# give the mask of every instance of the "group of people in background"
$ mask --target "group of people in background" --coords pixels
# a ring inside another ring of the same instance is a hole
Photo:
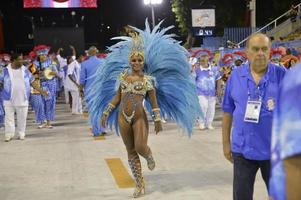
[[[231,49],[231,51],[221,52],[217,52],[213,53],[207,49],[197,48],[190,51],[190,56],[189,61],[192,66],[192,75],[195,79],[196,85],[199,101],[202,111],[204,114],[204,119],[199,119],[199,128],[202,130],[207,129],[206,128],[210,130],[214,129],[212,123],[214,118],[216,102],[222,104],[225,89],[227,81],[230,76],[231,72],[248,62],[247,55],[243,49]],[[300,57],[300,53],[293,49],[281,47],[276,48],[272,48],[269,54],[269,58],[271,62],[280,67],[286,70],[290,69],[299,61]]]
[[[87,100],[84,97],[93,80],[93,76],[105,57],[105,54],[99,54],[97,48],[93,46],[87,51],[87,55],[76,57],[76,51],[74,47],[70,45],[73,54],[64,58],[61,54],[63,49],[59,48],[56,53],[49,54],[50,47],[43,45],[37,45],[26,57],[19,53],[10,54],[0,54],[0,127],[5,127],[5,141],[8,142],[13,139],[16,131],[21,140],[25,140],[25,132],[27,115],[29,105],[35,113],[35,121],[38,125],[37,128],[42,129],[46,128],[53,129],[52,123],[55,119],[56,100],[64,90],[66,103],[70,105],[72,115],[83,114],[83,102]],[[105,134],[105,131],[100,125],[92,128],[93,135]],[[17,129],[15,132],[15,126],[14,113],[17,112]]]

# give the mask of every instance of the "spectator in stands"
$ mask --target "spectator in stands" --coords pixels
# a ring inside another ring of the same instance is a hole
[[[291,9],[289,15],[291,22],[296,22],[296,18],[298,14],[298,7],[296,7],[293,5],[291,5]]]
[[[252,200],[253,196],[254,184],[257,171],[260,169],[263,178],[267,188],[268,188],[270,172],[270,165],[271,151],[270,153],[273,112],[277,101],[277,92],[285,73],[284,69],[276,66],[269,62],[271,43],[268,37],[264,34],[260,33],[256,33],[249,38],[247,42],[246,50],[248,61],[247,63],[233,71],[227,82],[223,103],[223,123],[222,127],[223,141],[223,149],[225,158],[234,164],[233,200]]]
[[[271,43],[272,43],[276,40],[275,39],[272,35],[270,38]]]

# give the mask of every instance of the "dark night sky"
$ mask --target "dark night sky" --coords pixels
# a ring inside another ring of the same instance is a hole
[[[23,0],[0,0],[0,9],[3,13],[5,42],[5,46],[7,50],[22,49],[26,50],[32,48],[33,42],[32,40],[28,39],[28,34],[32,32],[32,27],[30,19],[33,16],[35,27],[51,27],[54,21],[56,27],[73,27],[77,24],[85,28],[85,38],[86,46],[95,45],[102,49],[111,44],[110,38],[118,35],[123,26],[128,24],[142,28],[144,27],[144,21],[147,17],[151,22],[151,8],[144,5],[143,0],[98,0],[98,8],[86,9],[33,9],[23,9]],[[169,0],[165,0],[162,5],[155,7],[155,14],[157,22],[161,19],[165,19],[164,26],[174,24],[174,17],[171,11]],[[71,12],[76,11],[76,14],[72,19]],[[85,16],[84,21],[80,21],[82,16]],[[110,25],[110,29],[106,28]]]
[[[118,35],[123,26],[129,24],[140,28],[144,28],[144,21],[147,16],[151,22],[151,8],[144,5],[143,0],[98,0],[98,8],[90,9],[23,9],[23,0],[0,0],[0,9],[3,15],[4,27],[5,47],[6,51],[15,50],[27,52],[33,48],[33,40],[28,39],[28,34],[32,32],[31,17],[34,18],[35,27],[73,27],[77,24],[85,29],[85,49],[91,45],[95,45],[102,49],[112,44],[111,37]],[[289,9],[289,4],[294,0],[261,0],[257,0],[257,23],[260,27]],[[229,26],[233,27],[238,26],[237,19],[245,19],[244,11],[246,7],[245,0],[218,0],[219,6],[216,11],[223,9],[223,4],[230,5],[232,10],[227,20],[228,24],[223,24],[223,26]],[[155,8],[156,18],[157,22],[161,19],[165,19],[164,27],[175,24],[174,14],[171,12],[170,0],[163,0],[163,3]],[[278,9],[280,4],[284,4],[285,10]],[[76,14],[72,19],[71,12],[76,11]],[[208,4],[215,2],[209,0],[205,2]],[[80,21],[82,16],[85,16],[84,21]],[[219,16],[221,20],[224,16]],[[239,10],[243,12],[234,12]],[[51,25],[54,21],[55,25]],[[110,25],[110,29],[106,28]],[[218,27],[222,29],[224,27]]]

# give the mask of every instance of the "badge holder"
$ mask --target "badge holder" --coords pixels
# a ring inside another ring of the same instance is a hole
[[[259,122],[259,118],[261,109],[262,102],[260,101],[254,101],[248,100],[245,114],[244,119],[245,122],[257,123]]]

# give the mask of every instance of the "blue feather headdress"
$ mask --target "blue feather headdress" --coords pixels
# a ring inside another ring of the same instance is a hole
[[[145,21],[146,30],[142,30],[132,27],[139,35],[143,44],[144,58],[145,60],[144,73],[155,78],[156,84],[156,93],[158,104],[161,110],[161,114],[166,117],[175,120],[190,136],[192,133],[192,129],[196,119],[202,116],[198,100],[195,83],[194,79],[190,76],[190,66],[188,62],[188,52],[177,41],[173,39],[174,34],[166,34],[167,31],[173,28],[173,26],[161,29],[160,28],[162,21],[151,31],[148,21]],[[98,69],[93,86],[88,94],[90,101],[88,104],[89,114],[91,123],[99,123],[102,113],[105,108],[115,95],[118,88],[118,76],[128,68],[130,72],[129,58],[133,44],[133,37],[121,36],[112,39],[121,41],[108,48],[111,52],[107,57],[104,64]],[[111,129],[114,127],[118,135],[118,105],[108,118],[107,123]],[[150,102],[146,98],[146,107],[151,112]]]

